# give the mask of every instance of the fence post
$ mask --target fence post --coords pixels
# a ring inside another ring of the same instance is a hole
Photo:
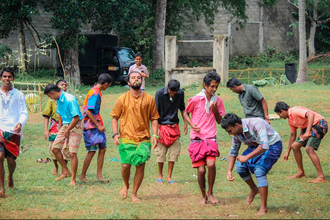
[[[40,101],[39,106],[39,111],[42,112],[42,98],[41,91],[41,87],[40,83],[38,83],[38,87],[39,97],[39,103]]]
[[[323,66],[322,71],[322,85],[324,85],[325,69]]]
[[[248,84],[250,84],[250,70],[249,66],[247,70],[248,72]]]
[[[269,71],[270,69],[269,76],[272,77],[272,68],[270,66],[270,68]]]

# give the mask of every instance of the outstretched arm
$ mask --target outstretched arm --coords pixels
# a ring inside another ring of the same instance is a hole
[[[262,106],[264,113],[266,122],[267,121],[270,125],[270,120],[268,112],[268,106],[266,101],[265,98],[262,98],[261,101]]]
[[[188,113],[186,111],[183,113],[184,117],[184,118],[195,132],[199,133],[200,131],[200,127],[196,124],[193,123]]]
[[[289,157],[292,147],[292,145],[294,142],[296,138],[296,130],[292,133],[291,131],[291,135],[290,135],[288,147],[286,153],[284,155],[284,161],[287,161]]]
[[[118,141],[120,137],[120,134],[118,132],[118,119],[113,117],[112,120],[112,127],[114,138],[113,136],[114,142],[115,145],[119,145],[119,142]]]
[[[155,148],[156,147],[158,138],[156,137],[158,134],[158,120],[152,120],[151,124],[152,128],[153,135],[152,138],[152,148]]]
[[[232,171],[236,160],[236,157],[232,156],[229,156],[228,166],[227,173],[227,178],[229,181],[233,181],[235,179],[232,175]]]

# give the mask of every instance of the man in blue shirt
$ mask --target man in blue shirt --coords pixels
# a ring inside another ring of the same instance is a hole
[[[267,213],[268,182],[267,178],[267,174],[280,157],[282,150],[282,142],[278,133],[264,120],[260,118],[251,118],[241,119],[235,113],[230,113],[225,115],[221,122],[222,129],[225,129],[228,134],[233,135],[228,165],[227,178],[230,182],[234,180],[232,172],[236,159],[238,160],[236,164],[236,169],[241,178],[248,184],[251,190],[250,194],[246,200],[247,205],[251,204],[257,194],[260,193],[261,199],[261,204],[258,215],[263,215]],[[240,157],[238,155],[241,144],[241,142],[249,146]],[[258,188],[255,184],[250,173],[254,173],[258,184]]]
[[[77,155],[80,143],[82,138],[82,134],[83,128],[81,124],[81,120],[83,119],[78,103],[77,99],[72,95],[63,91],[57,86],[54,84],[48,84],[45,89],[44,92],[49,98],[57,100],[57,112],[60,116],[59,125],[59,131],[57,136],[53,143],[52,150],[62,167],[62,172],[60,176],[56,178],[56,181],[63,179],[67,177],[72,176],[71,178],[70,185],[76,185],[76,175],[78,164],[78,160]],[[61,151],[69,151],[71,162],[72,174],[69,170],[64,160]]]

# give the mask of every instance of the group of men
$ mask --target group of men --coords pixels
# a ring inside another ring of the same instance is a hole
[[[123,199],[128,198],[129,184],[131,166],[136,166],[131,196],[132,202],[139,202],[137,192],[143,180],[146,161],[150,158],[152,148],[155,149],[158,165],[158,173],[157,184],[163,184],[163,168],[168,152],[168,172],[166,178],[167,184],[174,184],[172,177],[174,165],[180,154],[181,146],[179,141],[180,135],[178,112],[180,109],[184,124],[184,134],[187,134],[187,126],[190,125],[190,142],[188,150],[192,163],[192,167],[197,169],[198,182],[202,196],[200,204],[210,203],[216,206],[219,202],[212,192],[216,176],[216,158],[220,155],[217,140],[217,123],[229,134],[233,135],[228,164],[227,178],[230,182],[234,180],[232,172],[236,160],[236,168],[237,172],[250,188],[250,193],[246,200],[246,204],[250,204],[259,192],[262,200],[258,215],[267,214],[268,181],[267,174],[280,157],[282,152],[282,142],[278,133],[271,127],[267,103],[256,87],[243,84],[236,78],[230,79],[227,84],[228,88],[237,93],[244,110],[245,118],[241,119],[234,113],[226,113],[222,99],[216,94],[221,78],[216,72],[207,73],[203,80],[203,90],[190,99],[185,107],[184,92],[180,87],[180,83],[172,78],[166,87],[162,88],[156,92],[155,98],[141,89],[144,77],[139,70],[134,70],[128,73],[128,82],[129,90],[118,98],[110,114],[112,118],[113,143],[118,146],[121,164],[121,169],[124,185],[120,192]],[[95,152],[99,149],[97,169],[97,179],[105,182],[110,181],[102,177],[103,162],[107,143],[104,124],[100,112],[102,95],[101,91],[107,89],[112,80],[109,74],[101,74],[98,79],[98,83],[88,92],[81,114],[77,100],[74,96],[66,92],[66,82],[62,80],[56,84],[47,84],[44,93],[51,99],[48,103],[44,112],[45,122],[45,136],[50,142],[50,150],[53,156],[55,166],[53,174],[58,174],[57,161],[63,169],[56,180],[61,180],[67,177],[71,177],[70,185],[76,185],[76,175],[78,164],[77,152],[82,138],[84,139],[87,152],[84,162],[80,180],[87,182],[86,173]],[[8,186],[13,188],[13,180],[12,176],[15,169],[15,160],[18,155],[19,143],[22,128],[27,120],[27,112],[24,100],[24,95],[13,87],[11,83],[15,76],[11,69],[6,68],[1,73],[1,100],[0,113],[5,116],[0,118],[0,179],[1,187],[0,196],[5,196],[4,179],[4,158],[7,159],[9,169]],[[328,127],[326,120],[319,114],[306,108],[298,106],[290,108],[285,102],[277,102],[274,110],[281,118],[288,119],[291,132],[288,149],[283,159],[287,161],[292,148],[298,167],[298,173],[290,178],[300,178],[305,176],[300,148],[304,146],[318,173],[318,177],[310,182],[326,182],[318,156],[315,152],[318,148],[323,137],[327,133]],[[238,155],[242,143],[249,145],[242,155]],[[300,136],[296,139],[298,127],[302,130]],[[71,160],[71,172],[67,166],[67,160]],[[250,175],[254,174],[257,180],[257,186]],[[208,188],[206,191],[206,173],[208,173]],[[151,124],[152,135],[149,133]],[[51,122],[49,127],[49,118]]]

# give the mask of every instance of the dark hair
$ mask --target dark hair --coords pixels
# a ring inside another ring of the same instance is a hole
[[[278,113],[282,112],[280,111],[282,110],[286,111],[291,107],[285,103],[286,102],[280,101],[276,103],[274,110],[274,112]]]
[[[132,72],[128,74],[127,81],[129,81],[130,77],[131,74],[135,73],[139,73],[141,77],[142,77],[141,73],[137,71],[132,71]]]
[[[169,90],[175,92],[173,91],[178,91],[180,88],[180,83],[179,81],[175,79],[170,79],[172,80],[169,80],[168,84],[168,88]]]
[[[236,78],[231,78],[227,83],[227,88],[233,88],[235,86],[240,86],[242,83]]]
[[[134,58],[140,57],[143,58],[142,54],[138,53],[137,52],[134,56]]]
[[[112,77],[107,73],[103,73],[99,75],[98,80],[98,84],[104,85],[103,84],[107,83],[111,84],[112,80]]]
[[[209,72],[211,73],[207,73],[204,78],[203,81],[203,83],[207,85],[208,86],[210,85],[213,80],[214,80],[219,83],[220,83],[221,79],[219,75],[215,72]]]
[[[8,72],[12,74],[13,78],[15,78],[15,74],[13,69],[9,67],[5,67],[5,69],[4,67],[0,74],[0,77],[2,77],[4,72]]]
[[[46,95],[53,91],[58,92],[62,91],[61,90],[58,86],[52,83],[50,83],[45,87],[44,94]]]
[[[241,124],[242,124],[242,122],[241,118],[239,118],[236,114],[232,113],[228,113],[222,118],[221,123],[221,125],[223,129],[226,129],[230,126],[235,127],[236,123]]]
[[[63,82],[67,84],[66,80],[62,79],[61,79],[57,81],[56,83],[57,87],[61,82]]]

